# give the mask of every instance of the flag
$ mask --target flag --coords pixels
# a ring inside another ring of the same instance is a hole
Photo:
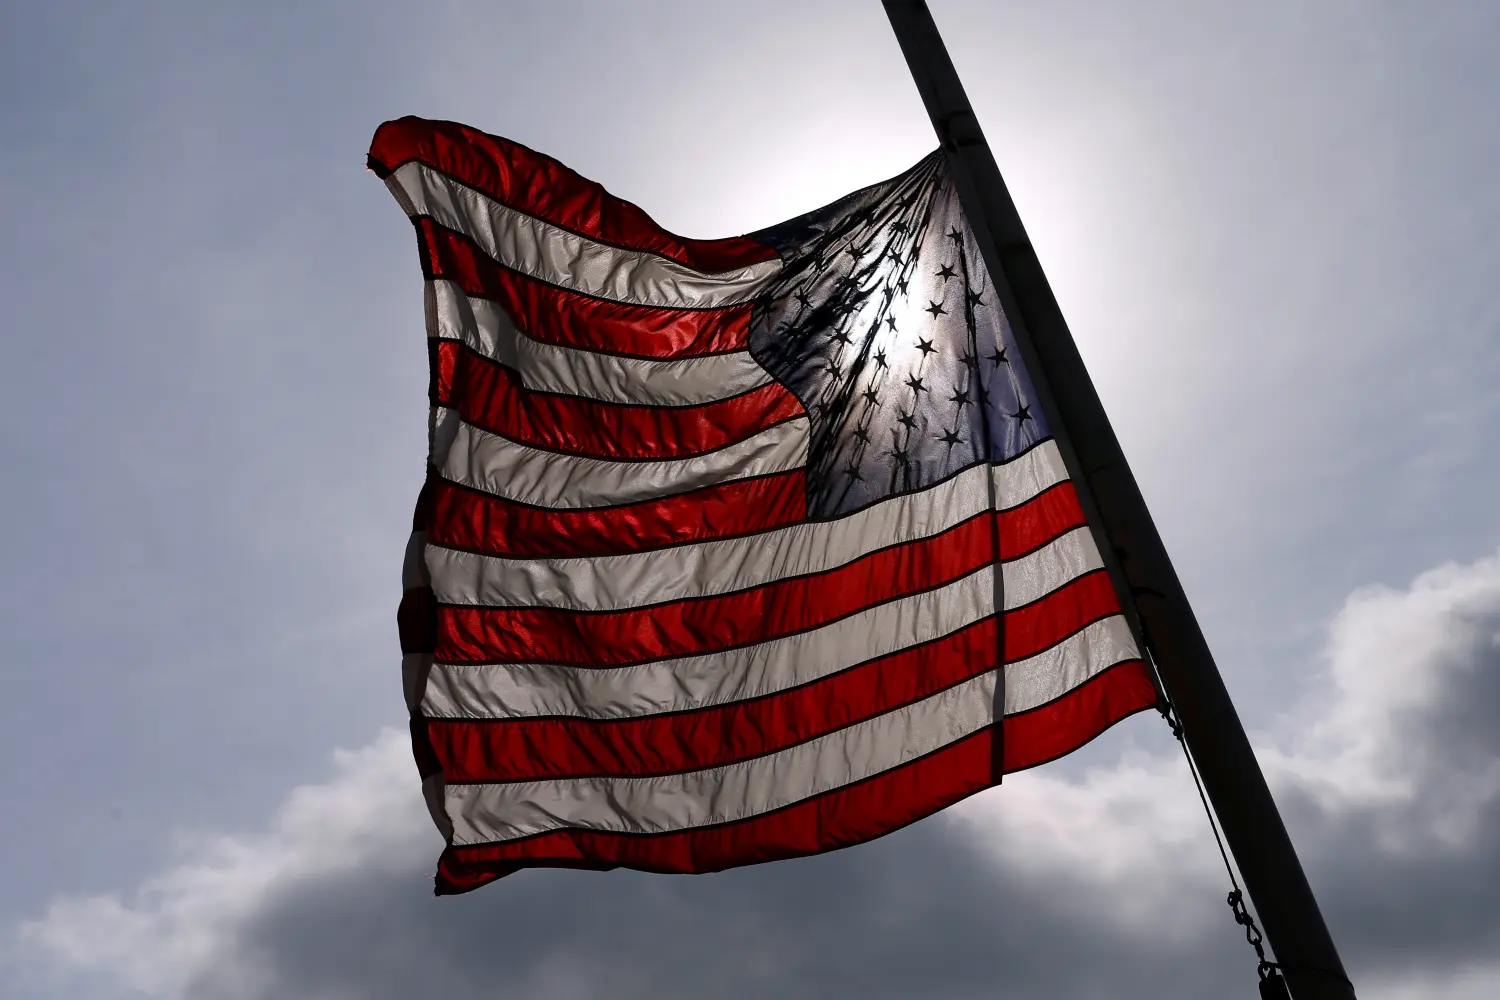
[[[685,240],[556,161],[519,144],[452,123],[406,118],[380,126],[368,161],[415,224],[423,272],[430,369],[430,460],[407,551],[399,623],[414,750],[428,804],[448,843],[438,865],[437,892],[462,892],[529,865],[698,872],[821,852],[876,838],[1077,747],[1158,698],[1096,540],[940,153],[813,213],[747,237]]]

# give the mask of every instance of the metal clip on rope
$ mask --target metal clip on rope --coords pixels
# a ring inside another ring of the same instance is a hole
[[[1258,961],[1257,970],[1261,1000],[1291,1000],[1290,992],[1280,972],[1280,966],[1266,957],[1262,935],[1245,903],[1243,892],[1239,886],[1223,840],[1184,736],[1182,724],[1169,704],[1162,714],[1172,733],[1182,747],[1232,887],[1226,899],[1237,923],[1244,928],[1247,941],[1253,949]]]

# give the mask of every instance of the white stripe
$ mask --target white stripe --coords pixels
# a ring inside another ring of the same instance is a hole
[[[1040,549],[1024,557],[1005,563],[1003,567],[1004,602],[1006,609],[1017,608],[1043,597],[1081,575],[1102,567],[1102,561],[1088,526],[1082,526],[1066,533]],[[429,547],[429,568],[434,549]]]
[[[626,250],[591,240],[501,204],[423,164],[411,161],[396,170],[386,181],[407,214],[431,216],[438,224],[467,236],[500,264],[546,282],[612,301],[675,309],[715,308],[746,301],[758,295],[782,269],[778,259],[708,275],[673,260],[647,251]]]
[[[1002,465],[995,466],[996,501],[998,509],[1004,510],[1020,505],[1048,488],[1069,478],[1055,440],[1049,439],[1036,445],[1022,455]]]
[[[919,702],[772,754],[738,763],[698,771],[647,778],[607,777],[449,786],[445,789],[446,814],[454,820],[454,845],[507,841],[563,827],[651,835],[750,818],[822,794],[899,766],[979,731],[994,720],[995,674],[989,672]]]
[[[1067,693],[1108,668],[1123,661],[1140,658],[1138,650],[1124,617],[1115,615],[1091,624],[1068,639],[1037,655],[1007,664],[1005,671],[1005,713],[1015,714],[1039,707]]]
[[[734,650],[618,667],[573,667],[550,664],[433,664],[428,679],[421,713],[435,718],[511,718],[553,716],[611,719],[699,709],[776,693],[823,678],[844,669],[952,633],[993,613],[992,568],[986,567],[943,587],[881,605],[807,632]]]
[[[936,535],[988,509],[984,467],[976,466],[921,492],[897,496],[835,520],[797,524],[754,535],[613,556],[531,560],[507,558],[430,546],[427,550],[428,567],[440,602],[495,607],[538,606],[585,610],[617,610],[734,592],[792,577],[828,571],[880,549]],[[1049,441],[993,472],[1009,507],[1017,506],[1056,482],[1055,445]],[[1017,569],[1024,590],[1029,592],[1028,577],[1048,568],[1047,558],[1038,553]]]
[[[808,418],[798,416],[715,451],[680,459],[657,461],[613,461],[555,453],[526,446],[459,422],[453,430],[450,445],[440,452],[435,448],[433,460],[448,480],[532,506],[577,509],[639,502],[731,481],[805,467],[808,443]]]
[[[432,546],[427,549],[427,564],[440,603],[489,606],[540,606],[584,610],[617,610],[739,591],[783,579],[828,571],[883,548],[932,536],[989,509],[984,466],[976,466],[924,491],[892,498],[836,520],[798,524],[753,535],[612,556],[533,560],[504,558]]]
[[[745,351],[666,360],[626,357],[544,343],[518,330],[510,316],[494,301],[468,296],[447,280],[430,282],[433,300],[430,335],[463,342],[480,354],[516,370],[525,386],[533,390],[578,396],[608,402],[641,405],[681,406],[698,405],[743,394],[771,381],[771,376]]]

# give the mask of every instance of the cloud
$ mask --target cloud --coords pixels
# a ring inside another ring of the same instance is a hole
[[[1500,674],[1500,557],[1465,565],[1448,564],[1421,575],[1406,591],[1370,587],[1351,595],[1332,627],[1329,648],[1329,689],[1324,700],[1302,711],[1301,737],[1264,755],[1295,831],[1314,853],[1313,883],[1327,885],[1324,904],[1336,932],[1349,939],[1360,961],[1378,968],[1430,971],[1500,953]],[[1500,992],[1500,972],[1490,987]]]
[[[552,998],[922,996],[1156,997],[1252,994],[1253,962],[1223,904],[1224,879],[1181,758],[1135,750],[1073,775],[1058,767],[1027,773],[926,823],[861,848],[816,858],[696,878],[532,871],[458,899],[432,899],[426,876],[438,847],[419,800],[405,739],[389,731],[361,751],[339,754],[332,778],[294,790],[261,834],[212,837],[184,846],[183,861],[128,893],[60,898],[12,935],[11,974],[31,982],[108,981],[148,996],[210,1000],[377,1000],[412,996]],[[1361,997],[1478,999],[1500,986],[1500,789],[1500,556],[1425,572],[1406,589],[1370,588],[1353,593],[1329,628],[1322,687],[1258,743],[1260,753]]]
[[[183,862],[144,882],[126,900],[113,894],[55,899],[41,919],[21,926],[18,943],[50,956],[58,966],[84,972],[105,972],[110,980],[151,996],[191,995],[195,978],[208,967],[244,980],[244,996],[257,996],[258,984],[271,982],[267,959],[240,948],[243,931],[269,902],[301,885],[343,879],[381,878],[385,872],[410,870],[413,857],[433,851],[436,837],[413,789],[409,742],[388,730],[363,750],[335,753],[335,773],[327,782],[299,787],[290,792],[263,834],[197,837],[182,844]]]

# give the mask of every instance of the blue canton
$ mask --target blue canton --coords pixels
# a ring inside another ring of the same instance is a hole
[[[809,514],[833,518],[898,494],[925,489],[978,462],[1006,462],[1048,436],[1048,429],[940,152],[936,151],[903,175],[855,193],[816,212],[754,235],[777,249],[785,264],[782,279],[755,311],[750,334],[750,351],[760,364],[799,398],[811,417],[808,475]]]

